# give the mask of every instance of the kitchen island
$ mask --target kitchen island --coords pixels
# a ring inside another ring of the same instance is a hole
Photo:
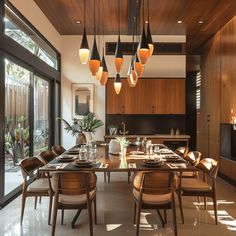
[[[189,135],[175,135],[163,134],[145,135],[132,134],[128,134],[124,136],[131,141],[131,142],[135,142],[138,137],[140,137],[141,141],[145,136],[147,139],[151,139],[153,144],[164,144],[171,148],[171,147],[176,148],[174,147],[184,146],[188,146],[190,137]],[[105,141],[109,142],[112,139],[119,136],[123,136],[124,135],[105,135],[104,137]]]

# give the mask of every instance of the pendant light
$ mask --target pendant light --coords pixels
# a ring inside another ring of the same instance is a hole
[[[149,49],[149,60],[152,55],[154,50],[154,44],[152,38],[150,27],[150,23],[149,12],[149,0],[148,1],[148,17],[147,32],[147,41]]]
[[[139,59],[142,64],[145,64],[149,58],[149,47],[148,45],[146,36],[145,31],[144,13],[144,0],[143,1],[143,29],[141,37],[141,39],[138,50],[138,55]]]
[[[121,47],[120,32],[120,0],[118,0],[118,41],[116,45],[115,58],[115,65],[117,73],[120,73],[123,63],[123,55]]]
[[[119,72],[118,74],[117,72],[114,83],[114,88],[117,95],[120,93],[122,84],[120,76]]]
[[[136,49],[135,57],[134,62],[134,67],[138,77],[141,77],[144,71],[144,66],[140,61],[137,54],[138,54],[138,49]],[[135,24],[135,29],[136,41],[137,43],[137,29],[138,23],[136,19]]]
[[[89,67],[91,72],[93,76],[96,76],[97,71],[98,72],[100,64],[100,58],[97,46],[96,39],[96,33],[95,16],[95,0],[94,1],[94,39],[92,51],[89,63]]]
[[[79,57],[82,64],[86,64],[88,62],[90,50],[89,49],[87,38],[86,30],[85,25],[86,27],[86,15],[85,17],[86,9],[86,0],[84,0],[84,24],[83,35],[80,48],[79,51]]]
[[[135,58],[133,57],[132,57],[130,66],[128,72],[127,78],[129,86],[131,87],[135,87],[138,81],[138,76],[135,70],[134,66],[134,62]]]
[[[105,59],[104,52],[103,50],[103,54],[102,61],[103,71],[100,81],[101,85],[106,85],[108,78],[108,71]]]
[[[103,70],[102,61],[100,61],[100,65],[98,70],[96,74],[96,78],[99,82],[100,81],[102,76]],[[98,33],[99,37],[98,35],[99,38],[98,43],[98,48],[100,52],[100,9],[99,7],[98,14]],[[100,1],[98,0],[98,6],[100,6]]]

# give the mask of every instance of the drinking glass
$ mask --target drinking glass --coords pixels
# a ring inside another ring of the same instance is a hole
[[[79,153],[79,159],[82,160],[87,160],[87,150],[86,145],[81,145],[81,147]]]

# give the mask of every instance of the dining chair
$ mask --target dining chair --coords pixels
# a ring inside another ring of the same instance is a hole
[[[94,205],[95,224],[97,224],[96,198],[96,186],[97,178],[94,172],[86,172],[82,171],[80,172],[57,172],[53,175],[52,180],[52,186],[55,193],[54,199],[53,212],[52,231],[51,235],[54,236],[55,234],[57,214],[58,209],[76,209],[78,210],[72,222],[72,229],[73,227],[83,208],[88,210],[89,220],[90,236],[94,235],[93,234],[92,209],[92,202]]]
[[[55,145],[53,146],[52,147],[52,151],[58,156],[59,156],[65,152],[66,150],[63,146],[59,145]]]
[[[189,152],[189,148],[186,146],[181,147],[177,148],[174,152],[178,155],[184,158],[187,154]]]
[[[57,157],[57,153],[56,155],[53,151],[50,150],[46,150],[48,151],[44,151],[39,154],[40,159],[41,159],[44,164],[48,164],[48,163],[53,160]]]
[[[139,234],[140,222],[141,209],[156,209],[159,216],[162,222],[162,226],[164,227],[166,222],[166,209],[172,209],[173,219],[174,235],[177,236],[176,212],[175,203],[174,191],[173,182],[173,176],[174,176],[173,172],[162,172],[154,171],[156,172],[149,171],[151,172],[137,172],[134,178],[133,185],[134,210],[134,224],[136,221],[136,236],[140,235]],[[164,209],[164,220],[159,210],[160,209]]]
[[[191,151],[189,152],[188,152],[186,156],[183,157],[184,159],[192,165],[195,166],[200,162],[202,155],[202,153],[198,151]],[[198,171],[193,171],[191,172],[182,172],[182,177],[189,178],[197,178],[198,176]]]
[[[204,197],[204,205],[206,210],[206,199],[207,197],[211,197],[213,199],[213,203],[215,219],[215,224],[217,224],[217,210],[216,189],[216,179],[218,171],[219,166],[219,162],[211,158],[203,158],[195,167],[202,171],[203,175],[203,179],[202,180],[198,178],[182,178],[181,174],[180,173],[180,178],[179,185],[177,189],[177,192],[179,200],[179,204],[181,212],[182,222],[184,223],[183,211],[182,204],[182,196],[191,196]]]
[[[48,178],[41,178],[38,171],[41,166],[45,165],[36,157],[29,157],[20,161],[19,166],[20,166],[23,178],[22,197],[21,219],[21,223],[22,225],[24,213],[26,200],[27,197],[35,197],[35,208],[36,210],[37,202],[37,197],[40,196],[38,197],[46,196],[50,198],[49,205],[49,209],[48,222],[50,222],[51,211],[52,207],[52,201],[53,195],[50,186]]]

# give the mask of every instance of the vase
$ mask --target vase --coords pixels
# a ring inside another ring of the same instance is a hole
[[[126,156],[127,147],[121,146],[121,150],[120,154],[121,158],[125,158]]]
[[[91,141],[92,143],[92,133],[90,132],[83,132],[84,136],[85,135],[86,142],[88,145]]]
[[[86,142],[86,137],[83,133],[79,133],[76,138],[76,144],[85,144]]]

